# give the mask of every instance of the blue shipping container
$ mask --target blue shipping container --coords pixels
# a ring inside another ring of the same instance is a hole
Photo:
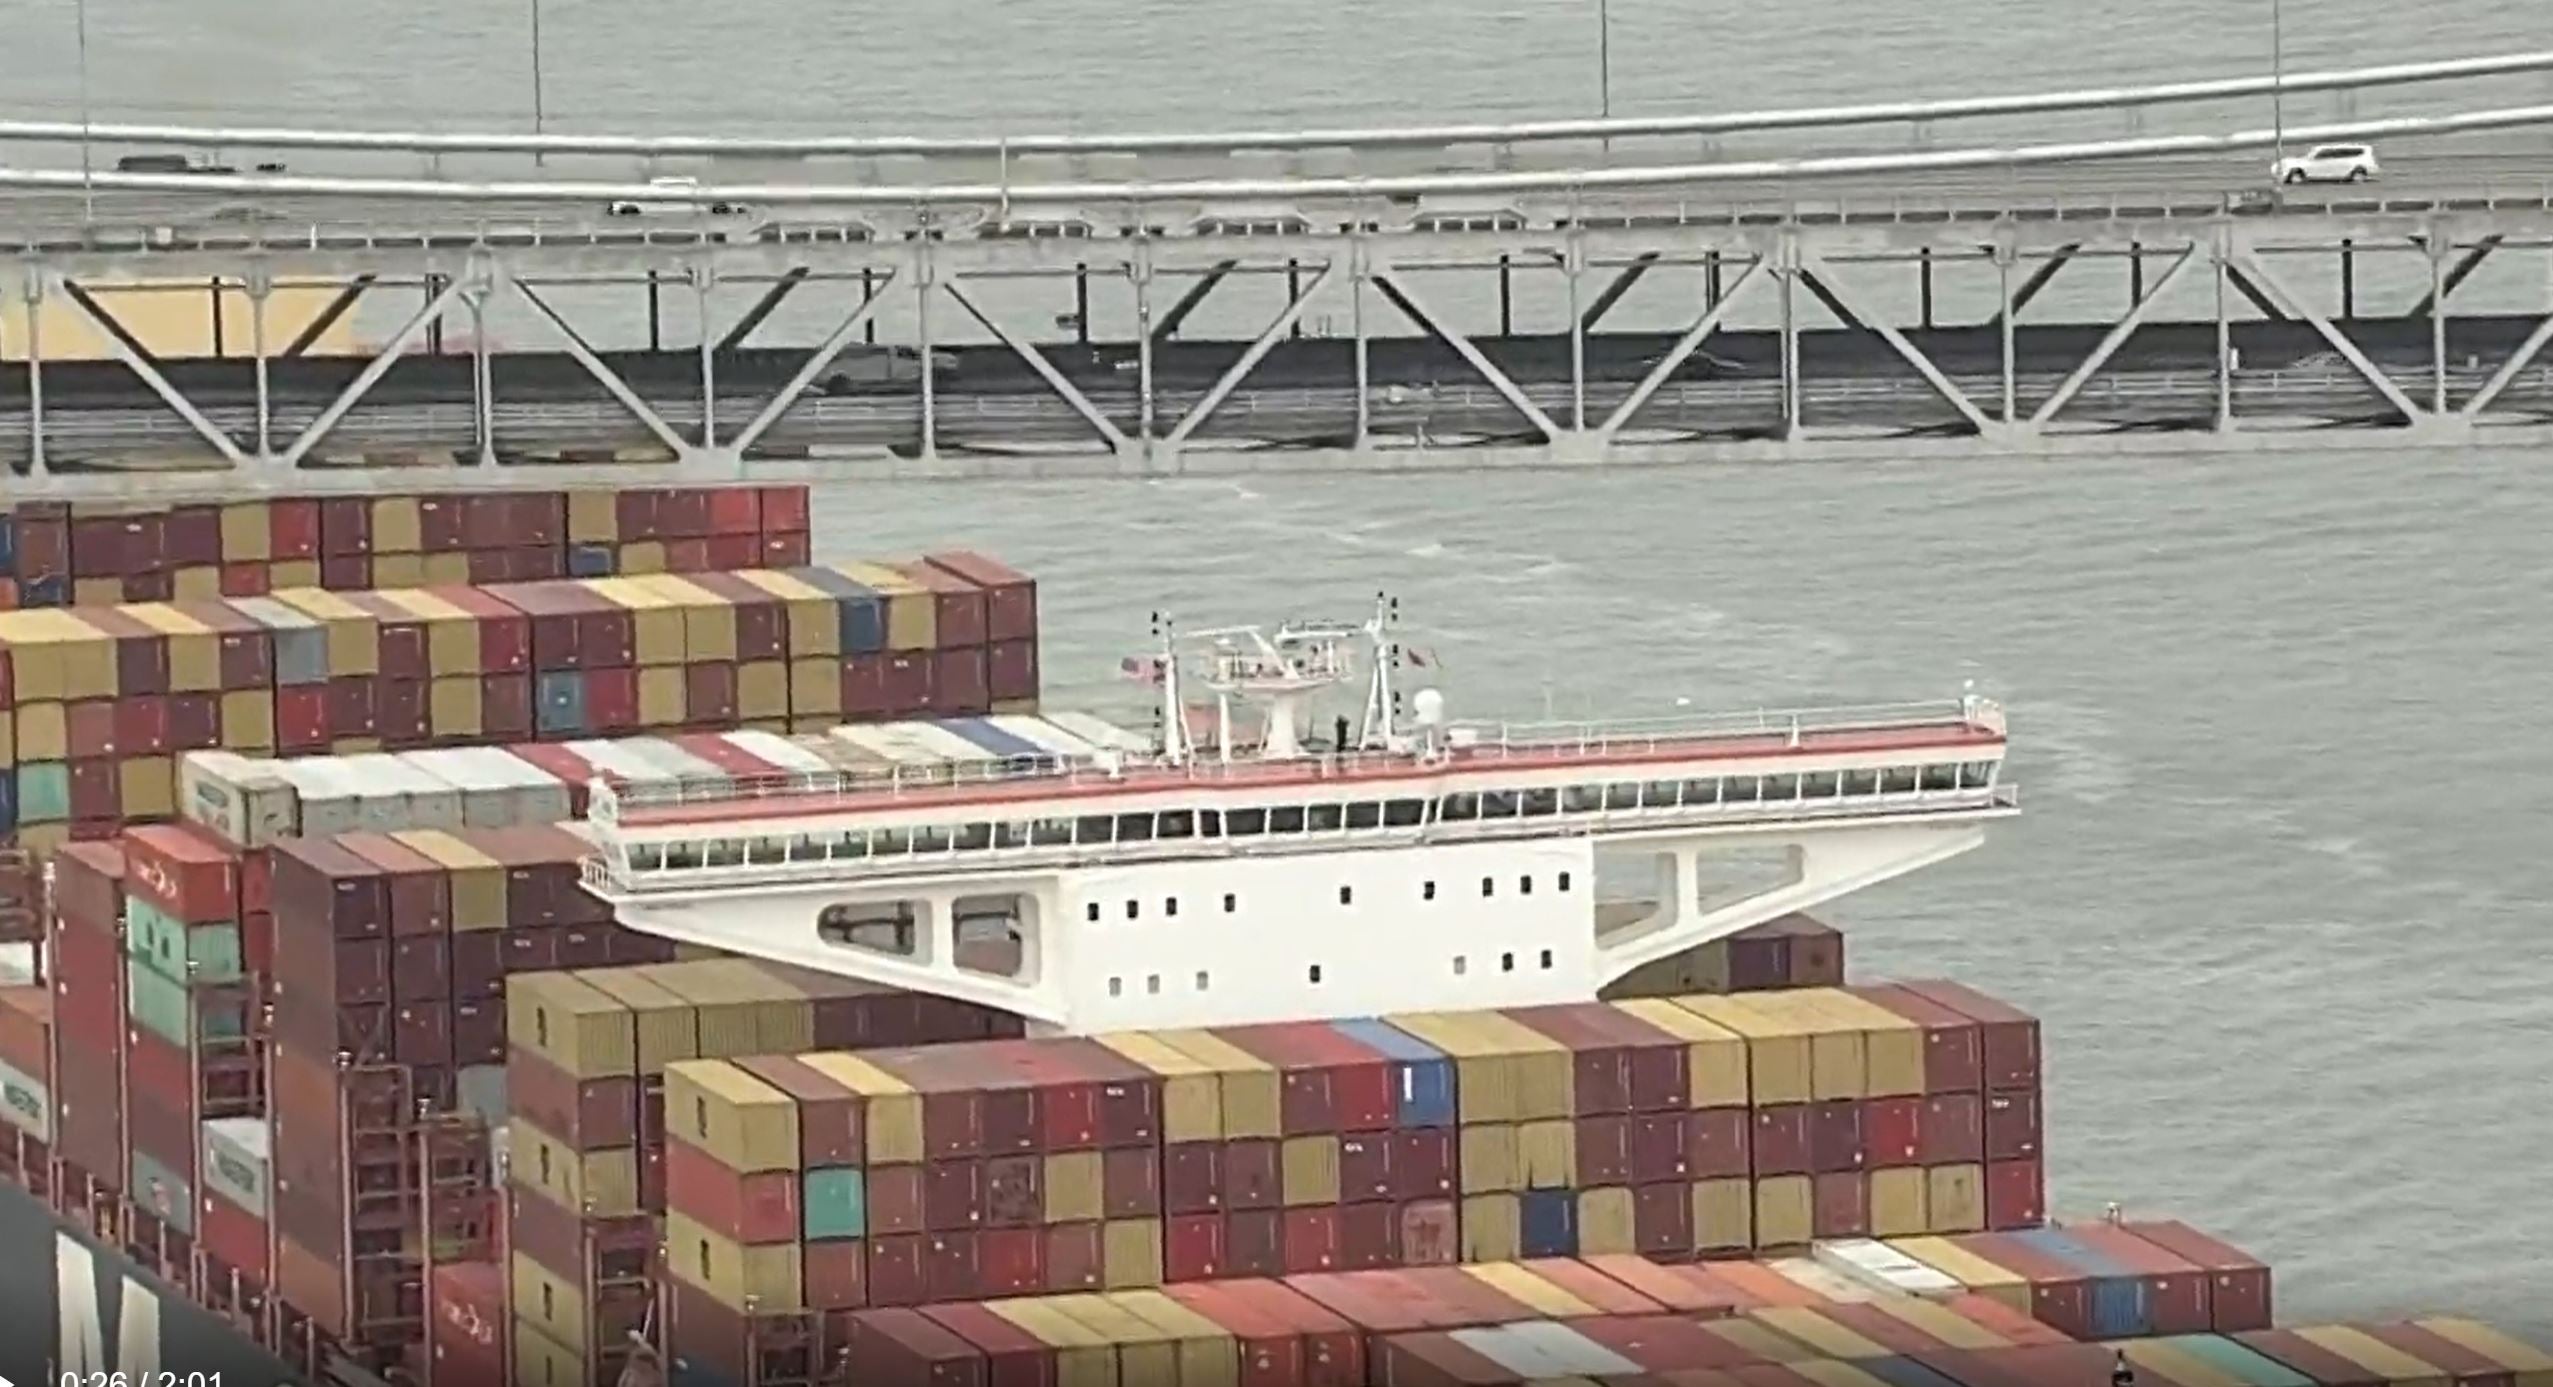
[[[2010,1236],[2037,1251],[2083,1272],[2090,1280],[2090,1326],[2095,1337],[2104,1339],[2134,1337],[2151,1334],[2151,1311],[2145,1283],[2130,1270],[2055,1229],[2020,1230]]]
[[[19,765],[16,775],[15,821],[21,825],[68,821],[70,817],[70,783],[67,763],[59,762],[41,762]]]
[[[47,575],[22,580],[19,601],[22,607],[57,607],[69,604],[70,580],[67,575]]]
[[[14,513],[0,513],[0,577],[14,574],[15,568],[17,531]]]
[[[566,557],[568,576],[572,578],[592,578],[613,576],[617,560],[612,547],[604,544],[581,543],[569,546]]]
[[[2238,1381],[2257,1387],[2316,1387],[2312,1380],[2241,1343],[2216,1335],[2183,1335],[2157,1341],[2185,1352]]]
[[[1521,1233],[1522,1255],[1527,1258],[1574,1257],[1578,1252],[1578,1192],[1570,1190],[1533,1190],[1521,1194]]]
[[[18,823],[17,806],[17,778],[14,772],[9,770],[0,770],[0,831],[13,830]]]
[[[937,720],[938,725],[947,731],[986,751],[992,758],[1047,761],[1052,759],[1052,753],[1026,740],[992,725],[986,719],[978,717],[963,717]]]
[[[1361,1018],[1332,1023],[1335,1030],[1391,1059],[1396,1126],[1405,1128],[1450,1127],[1456,1124],[1457,1100],[1454,1062],[1440,1050],[1381,1020]]]
[[[577,734],[587,731],[584,676],[581,671],[546,671],[538,676],[537,724],[540,734],[546,738]]]
[[[846,1168],[818,1168],[804,1172],[802,1202],[805,1241],[813,1242],[834,1239],[856,1239],[865,1236],[865,1182],[862,1170]]]
[[[842,654],[871,654],[885,649],[886,606],[878,594],[844,574],[829,568],[810,567],[790,570],[790,575],[835,599],[838,610],[838,638]]]
[[[1884,1358],[1854,1360],[1852,1366],[1894,1387],[1964,1387],[1961,1383],[1911,1357],[1893,1356]]]

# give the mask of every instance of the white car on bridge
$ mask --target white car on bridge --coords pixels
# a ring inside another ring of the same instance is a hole
[[[659,176],[648,179],[648,194],[642,199],[612,201],[605,210],[612,216],[706,214],[721,217],[742,215],[748,210],[743,204],[703,198],[700,180],[687,176]]]
[[[2278,183],[2286,185],[2309,183],[2361,183],[2374,180],[2380,175],[2380,167],[2373,148],[2360,144],[2318,145],[2301,154],[2278,159],[2273,166],[2273,176]]]

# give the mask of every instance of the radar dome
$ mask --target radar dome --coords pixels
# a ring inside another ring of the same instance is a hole
[[[1418,690],[1411,700],[1415,719],[1421,726],[1432,727],[1440,725],[1444,719],[1445,701],[1442,692],[1433,688]]]

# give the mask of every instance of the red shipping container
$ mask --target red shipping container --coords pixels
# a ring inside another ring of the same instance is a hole
[[[1398,1230],[1401,1265],[1414,1267],[1452,1265],[1459,1259],[1460,1247],[1458,1214],[1452,1199],[1426,1199],[1400,1205]]]
[[[188,822],[134,827],[123,835],[128,889],[166,913],[187,924],[215,924],[235,921],[240,913],[241,888],[238,856],[210,831]]]
[[[805,566],[811,562],[811,544],[809,534],[802,531],[766,535],[761,539],[757,566],[766,569],[785,570]]]
[[[986,595],[978,585],[955,573],[926,562],[895,565],[894,570],[930,594],[934,602],[936,642],[941,649],[983,647],[988,638]]]
[[[993,698],[986,650],[982,646],[937,651],[932,657],[931,697],[933,711],[940,716],[980,716],[990,711]]]
[[[288,753],[322,753],[328,749],[331,735],[329,685],[298,685],[278,688],[275,692],[275,733],[278,750]]]
[[[638,671],[635,667],[589,669],[585,673],[586,731],[597,734],[616,735],[635,733],[642,725],[639,708]]]
[[[2182,1223],[2137,1221],[2122,1225],[2127,1232],[2197,1267],[2210,1281],[2211,1329],[2222,1334],[2268,1328],[2272,1322],[2272,1283],[2269,1268],[2253,1256]]]
[[[208,505],[174,507],[163,519],[163,548],[166,561],[170,567],[195,567],[219,564],[221,557],[219,509]]]
[[[494,1263],[444,1263],[434,1267],[429,1288],[429,1364],[426,1376],[427,1387],[478,1387],[484,1383],[511,1383],[506,1346],[505,1320],[509,1317],[504,1267]]]
[[[1811,1104],[1776,1104],[1754,1108],[1751,1129],[1752,1170],[1757,1177],[1812,1173],[1814,1169]]]
[[[1277,1068],[1280,1075],[1280,1124],[1284,1136],[1388,1130],[1394,1125],[1396,1110],[1391,1059],[1324,1022],[1300,1022],[1219,1028],[1217,1036]]]
[[[1931,1094],[1978,1091],[1983,1078],[1979,1028],[1974,1019],[1903,984],[1888,984],[1847,989],[1855,994],[1917,1024],[1923,1029],[1926,1093]]]
[[[1223,1207],[1224,1180],[1222,1164],[1224,1144],[1216,1142],[1169,1143],[1163,1150],[1164,1211],[1172,1215],[1213,1213]]]
[[[1252,1210],[1229,1213],[1225,1222],[1225,1275],[1230,1276],[1276,1276],[1286,1274],[1282,1215],[1276,1210]]]
[[[737,666],[722,662],[705,662],[688,665],[684,670],[687,721],[690,725],[714,729],[733,727],[737,719]]]
[[[320,560],[320,585],[326,589],[343,593],[367,589],[372,586],[371,563],[368,555],[327,555]]]
[[[2077,1339],[2096,1339],[2091,1316],[2091,1279],[2083,1269],[2016,1240],[1991,1233],[1962,1238],[1962,1245],[2029,1282],[2032,1317]]]
[[[1158,1218],[1162,1212],[1159,1158],[1155,1152],[1139,1148],[1126,1148],[1103,1152],[1103,1217],[1110,1219]]]
[[[1813,1181],[1813,1227],[1815,1236],[1821,1239],[1863,1237],[1869,1234],[1868,1177],[1860,1171],[1821,1173]]]
[[[317,500],[288,498],[271,501],[268,508],[269,528],[269,553],[272,560],[308,559],[318,557],[320,552],[321,520]]]
[[[199,1194],[195,1221],[196,1235],[205,1251],[226,1267],[234,1269],[253,1284],[264,1285],[270,1276],[269,1231],[264,1220],[219,1194]]]
[[[169,751],[171,738],[169,699],[159,696],[128,696],[114,702],[114,742],[126,757],[159,755]]]
[[[109,759],[70,761],[70,805],[74,819],[94,821],[111,825],[118,824],[122,818],[119,762]]]
[[[522,674],[492,674],[482,676],[481,705],[482,739],[489,741],[528,740],[534,733],[533,692],[530,677]]]
[[[1224,1143],[1221,1157],[1224,1208],[1233,1211],[1277,1208],[1281,1201],[1281,1151],[1277,1142],[1264,1139],[1239,1139]]]
[[[985,1366],[984,1387],[1053,1387],[1057,1380],[1056,1350],[1026,1330],[979,1304],[926,1307],[922,1314],[964,1339],[983,1355]]]
[[[1627,1184],[1631,1181],[1630,1117],[1617,1114],[1579,1118],[1576,1123],[1577,1180],[1581,1187],[1614,1186]]]
[[[1907,988],[1978,1022],[1982,1088],[1990,1092],[2037,1091],[2041,1081],[2040,1024],[2036,1018],[2008,1004],[1958,983],[1938,979],[1903,983]]]
[[[1679,1151],[1680,1167],[1666,1176],[1647,1169],[1636,1173],[1643,1179],[1687,1177],[1694,1179],[1747,1178],[1754,1170],[1753,1142],[1754,1112],[1744,1108],[1699,1109],[1686,1116]]]
[[[368,675],[352,675],[332,678],[326,686],[328,724],[332,738],[346,740],[375,737],[378,729],[376,677]]]
[[[219,589],[223,598],[240,598],[264,596],[271,591],[271,568],[267,563],[258,561],[224,563],[220,566]]]
[[[213,693],[172,695],[167,701],[167,749],[173,752],[209,749],[219,746],[221,717],[218,696]]]
[[[861,1308],[868,1304],[866,1285],[866,1250],[858,1239],[805,1243],[802,1253],[802,1284],[808,1307],[819,1310],[844,1310]]]
[[[1980,1095],[1972,1092],[1940,1094],[1925,1099],[1920,1132],[1923,1165],[1979,1164],[1985,1159],[1982,1102]]]
[[[433,739],[428,700],[429,687],[425,681],[383,679],[376,689],[376,732],[388,750],[414,749],[428,745]]]
[[[2213,1330],[2208,1277],[2196,1265],[2117,1227],[2101,1224],[2067,1226],[2064,1231],[2069,1239],[2099,1256],[2126,1268],[2143,1284],[2151,1332],[2156,1335],[2206,1334]]]
[[[1401,1207],[1389,1203],[1369,1202],[1344,1204],[1337,1212],[1339,1239],[1338,1265],[1345,1270],[1370,1270],[1398,1266],[1402,1261],[1399,1239]]]
[[[733,1062],[792,1097],[797,1104],[801,1165],[808,1169],[863,1165],[866,1151],[864,1100],[822,1073],[797,1060],[784,1056],[743,1058]]]
[[[1339,1209],[1312,1207],[1286,1209],[1283,1214],[1283,1262],[1286,1274],[1294,1275],[1338,1269],[1342,1250]]]
[[[978,1272],[982,1295],[988,1298],[1041,1293],[1045,1284],[1044,1253],[1045,1237],[1041,1227],[1013,1227],[982,1230],[976,1237]]]
[[[1866,1164],[1862,1103],[1856,1099],[1820,1101],[1812,1105],[1810,1136],[1812,1168],[1820,1174],[1861,1170]]]
[[[1985,1155],[1991,1161],[2027,1159],[2038,1155],[2041,1137],[2040,1108],[2037,1095],[2029,1092],[2000,1092],[1987,1095],[1983,1104]]]
[[[982,1161],[946,1156],[924,1167],[926,1229],[933,1232],[967,1230],[982,1225],[985,1215]]]
[[[870,1387],[990,1387],[984,1353],[959,1335],[915,1310],[899,1308],[864,1311],[847,1319],[843,1327],[843,1351],[851,1379]]]
[[[1696,1245],[1692,1217],[1691,1187],[1683,1181],[1639,1186],[1634,1189],[1634,1248],[1643,1256],[1671,1260],[1690,1258]]]
[[[899,717],[929,716],[938,701],[934,683],[936,667],[932,652],[890,652],[881,656],[884,703],[888,712]]]
[[[1909,1097],[1870,1099],[1862,1107],[1862,1138],[1867,1163],[1874,1168],[1914,1167],[1925,1163],[1922,1124],[1925,1100]]]
[[[926,556],[925,562],[931,567],[963,579],[982,592],[986,641],[1033,641],[1038,632],[1035,582],[993,559],[967,551],[941,551]]]
[[[1164,1277],[1171,1282],[1215,1279],[1224,1273],[1224,1218],[1213,1214],[1194,1214],[1171,1217],[1164,1224]]]
[[[924,1241],[925,1284],[933,1300],[979,1299],[980,1274],[976,1250],[976,1234],[971,1231],[949,1231],[926,1235]]]
[[[1985,1199],[1987,1228],[1995,1230],[2008,1230],[2038,1226],[2044,1220],[2044,1170],[2039,1158],[1990,1163],[1986,1166]]]
[[[706,488],[706,533],[713,535],[759,535],[763,527],[759,491],[746,487]]]
[[[453,1063],[450,1027],[451,1014],[447,1004],[440,1001],[397,1004],[391,1008],[393,1057],[402,1065],[449,1069]]]
[[[1054,1294],[1098,1289],[1103,1283],[1103,1225],[1095,1221],[1051,1225],[1044,1230],[1045,1242],[1044,1257],[1047,1290]]]

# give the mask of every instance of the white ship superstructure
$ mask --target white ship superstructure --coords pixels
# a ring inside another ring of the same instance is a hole
[[[1435,687],[1406,692],[1389,602],[1369,622],[1164,633],[1160,653],[1126,665],[1160,690],[1159,732],[1144,737],[1086,715],[1013,716],[837,728],[863,768],[595,792],[586,830],[598,848],[586,876],[630,927],[721,949],[1006,1008],[1054,1030],[1080,1032],[1579,1001],[1642,965],[1969,850],[2018,800],[2001,775],[2007,737],[2001,707],[1972,694],[1931,704],[1750,713],[1659,722],[1453,723]],[[1596,904],[1599,862],[1608,871],[1649,866],[1660,886],[1647,908]],[[1318,725],[1316,696],[1362,681],[1362,715]],[[1734,886],[1729,871],[1749,863],[1759,879]],[[1192,708],[1192,682],[1213,698]]]

